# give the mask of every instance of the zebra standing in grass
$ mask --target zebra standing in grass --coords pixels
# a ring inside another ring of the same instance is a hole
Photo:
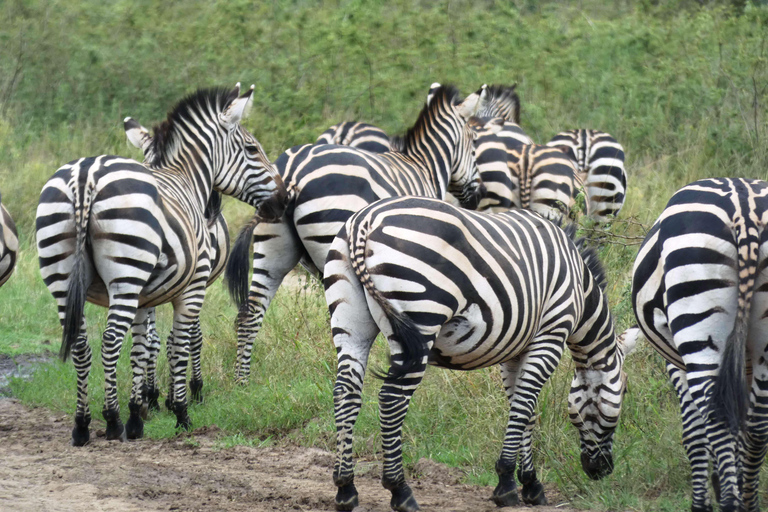
[[[404,137],[401,151],[376,154],[346,146],[330,145],[307,145],[290,148],[274,162],[292,196],[285,218],[277,222],[267,222],[256,218],[244,227],[233,247],[227,269],[227,279],[230,291],[240,308],[237,322],[238,348],[236,378],[243,383],[249,378],[252,346],[268,306],[284,277],[299,261],[320,275],[331,243],[339,229],[350,216],[363,207],[381,198],[408,195],[418,195],[443,199],[449,190],[467,206],[475,206],[483,192],[473,154],[473,133],[467,122],[487,99],[486,86],[461,101],[455,88],[432,84],[433,99],[421,112],[416,122]],[[248,268],[251,263],[253,272],[249,290]],[[248,257],[252,245],[253,259]]]
[[[719,491],[720,510],[725,511],[758,510],[758,478],[768,442],[768,369],[765,354],[768,347],[768,250],[768,182],[736,178],[703,179],[684,187],[673,196],[645,239],[634,266],[632,289],[633,306],[641,332],[669,363],[670,374],[680,397],[685,445],[693,470],[693,512],[712,511],[707,488],[708,461],[711,455]]]
[[[15,225],[6,208],[2,204],[0,195],[0,287],[10,278],[16,263],[18,248],[18,236]]]
[[[499,507],[519,504],[514,475],[517,466],[523,500],[529,504],[546,504],[543,488],[532,465],[531,440],[535,407],[540,390],[558,364],[565,345],[571,350],[576,368],[569,397],[569,417],[580,432],[583,470],[595,480],[612,472],[612,436],[618,421],[626,378],[623,372],[624,349],[614,337],[613,321],[603,289],[603,273],[595,253],[572,242],[573,226],[566,231],[526,210],[513,210],[498,214],[472,213],[436,199],[408,197],[385,199],[370,205],[350,218],[333,241],[324,270],[324,282],[338,364],[334,396],[338,454],[332,475],[338,488],[336,509],[351,510],[359,503],[353,481],[352,432],[359,410],[369,351],[379,331],[388,339],[392,363],[378,396],[384,456],[383,485],[392,492],[391,507],[402,512],[420,509],[403,475],[401,429],[412,394],[418,386],[428,364],[454,369],[471,370],[499,364],[510,406],[506,435],[496,469],[500,480],[491,497]]]
[[[105,376],[105,406],[102,414],[107,422],[106,436],[109,440],[141,437],[143,430],[141,416],[143,368],[146,364],[147,309],[169,301],[175,307],[170,364],[173,374],[173,406],[179,427],[189,427],[186,403],[186,375],[189,346],[201,335],[193,329],[199,316],[211,267],[212,248],[204,211],[213,190],[234,196],[258,208],[263,217],[273,220],[282,214],[286,190],[258,142],[239,124],[253,93],[253,86],[241,97],[239,84],[233,89],[199,90],[177,104],[155,131],[147,167],[129,159],[107,155],[78,159],[60,168],[42,189],[37,214],[37,244],[42,277],[57,302],[63,333],[61,355],[65,359],[71,351],[78,377],[78,396],[72,440],[77,447],[89,441],[90,413],[87,396],[87,382],[91,360],[83,312],[85,300],[110,308],[102,342],[102,359]],[[139,368],[134,368],[129,420],[125,428],[120,420],[116,384],[116,366],[122,341],[130,327],[133,335],[132,361],[139,361]],[[130,118],[126,120],[126,130],[138,124]]]
[[[369,124],[358,122],[343,122],[329,128],[318,137],[315,144],[326,144],[345,145],[375,153],[383,153],[391,151],[390,140],[388,135],[381,129],[375,126]]]
[[[546,145],[559,148],[576,163],[579,179],[584,185],[589,205],[590,217],[599,222],[606,222],[617,216],[625,200],[627,185],[627,178],[624,166],[624,148],[609,133],[593,130],[578,129],[559,133]]]
[[[204,213],[211,242],[211,272],[206,286],[210,286],[223,272],[229,255],[230,245],[229,227],[222,212],[222,195],[214,190],[210,197]],[[154,410],[159,409],[159,391],[156,381],[157,360],[161,346],[160,337],[157,333],[154,308],[149,308],[147,316],[147,355],[144,391],[144,399],[148,408]],[[190,346],[190,358],[192,362],[192,375],[189,386],[193,400],[202,401],[202,389],[203,385],[201,363],[201,356],[203,338],[194,334]],[[129,143],[143,152],[145,165],[149,165],[153,158],[153,140],[148,130],[137,123],[127,123],[125,127]],[[172,391],[165,402],[168,409],[172,408]],[[200,330],[199,319],[192,329],[193,334]],[[138,366],[139,360],[132,362],[134,368]],[[172,341],[166,344],[167,351],[172,345]]]

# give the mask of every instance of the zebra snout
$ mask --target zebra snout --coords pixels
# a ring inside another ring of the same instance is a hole
[[[473,210],[477,208],[480,202],[487,194],[487,190],[484,184],[480,183],[475,189],[470,191],[467,195],[464,200],[460,202],[461,207],[468,209]]]
[[[611,474],[614,466],[613,464],[612,455],[610,452],[598,452],[594,458],[590,457],[587,453],[582,452],[581,457],[582,468],[589,478],[593,480],[599,480]]]

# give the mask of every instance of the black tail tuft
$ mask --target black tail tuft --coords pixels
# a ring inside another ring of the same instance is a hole
[[[427,348],[423,337],[414,323],[406,316],[395,312],[387,314],[387,317],[393,330],[393,337],[400,342],[402,349],[401,358],[401,362],[394,362],[390,357],[390,367],[387,373],[385,374],[378,370],[371,371],[375,377],[381,379],[391,378],[397,380],[404,378],[407,374],[415,370],[420,366],[425,355],[427,355]]]
[[[735,327],[727,340],[725,350],[721,364],[720,371],[713,387],[711,398],[714,410],[725,423],[733,435],[743,432],[746,426],[748,405],[748,391],[746,375],[746,346],[747,326],[745,322],[737,318]]]
[[[225,277],[231,298],[240,309],[247,302],[250,286],[249,273],[251,260],[250,256],[253,234],[256,224],[255,220],[251,220],[242,228],[232,248],[227,264],[225,272]]]
[[[78,252],[75,257],[75,261],[71,272],[68,286],[62,342],[60,352],[60,356],[63,362],[67,360],[76,341],[79,335],[82,323],[87,295],[88,284],[86,281],[85,256],[82,252]]]

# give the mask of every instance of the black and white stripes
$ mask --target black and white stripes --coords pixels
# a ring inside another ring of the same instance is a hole
[[[379,331],[388,339],[392,363],[378,397],[384,456],[383,485],[392,492],[392,508],[405,512],[419,508],[404,478],[401,450],[401,429],[411,397],[429,364],[466,371],[499,364],[510,404],[509,420],[501,455],[496,467],[500,479],[492,498],[500,507],[519,503],[514,476],[517,467],[524,502],[534,504],[547,503],[530,458],[533,415],[539,392],[556,367],[566,344],[573,354],[576,369],[569,399],[569,414],[581,437],[583,468],[591,478],[600,478],[612,472],[612,436],[617,423],[625,385],[623,348],[616,343],[611,315],[601,286],[602,272],[593,252],[580,253],[570,236],[558,227],[525,209],[493,215],[470,212],[435,199],[404,197],[377,201],[350,218],[332,243],[323,275],[338,363],[334,398],[337,435],[337,456],[333,475],[337,488],[336,509],[351,510],[358,502],[353,480],[352,429],[360,409],[362,388],[370,348]]]
[[[146,149],[147,166],[125,158],[105,155],[75,160],[60,168],[43,188],[36,216],[37,243],[41,273],[57,304],[63,328],[62,357],[71,353],[78,376],[78,394],[73,443],[79,446],[89,441],[90,413],[87,396],[87,382],[91,360],[83,313],[85,300],[110,308],[102,342],[102,358],[106,384],[104,416],[107,421],[107,439],[121,439],[127,436],[119,416],[116,385],[116,364],[125,333],[132,327],[133,344],[131,361],[135,362],[127,434],[131,437],[141,437],[143,427],[140,415],[145,367],[150,354],[146,347],[148,309],[168,301],[174,305],[174,322],[169,364],[173,372],[171,401],[180,426],[190,425],[186,410],[186,373],[189,348],[201,335],[195,328],[211,271],[212,247],[204,211],[214,189],[247,202],[271,219],[282,216],[286,191],[257,141],[239,123],[252,96],[253,87],[240,97],[239,83],[235,89],[201,90],[181,101],[155,129],[153,138],[133,120],[126,118],[126,131],[138,137],[137,145]]]
[[[2,286],[10,277],[14,269],[17,258],[17,254],[19,247],[19,243],[18,236],[14,222],[0,199],[0,286]]]

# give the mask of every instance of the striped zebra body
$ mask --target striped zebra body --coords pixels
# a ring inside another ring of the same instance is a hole
[[[583,182],[592,218],[599,222],[608,222],[620,212],[625,200],[627,185],[627,177],[624,165],[624,148],[609,133],[593,130],[578,129],[559,133],[546,146],[558,147],[576,163],[579,179]]]
[[[2,286],[10,277],[15,267],[19,243],[18,236],[15,225],[10,215],[6,209],[2,204],[0,196],[0,286]]]
[[[396,510],[419,510],[404,479],[401,454],[401,427],[412,395],[429,364],[466,371],[500,364],[510,407],[506,436],[496,469],[500,479],[492,498],[500,507],[518,504],[514,474],[517,466],[524,502],[534,504],[547,503],[531,460],[531,432],[538,393],[558,364],[565,345],[571,350],[576,368],[569,399],[569,414],[581,437],[583,470],[592,478],[600,478],[612,472],[611,446],[625,386],[623,347],[616,343],[611,315],[601,285],[603,273],[594,253],[586,250],[583,257],[568,233],[530,211],[514,210],[498,214],[470,212],[438,200],[414,197],[385,199],[368,206],[349,219],[332,244],[323,276],[338,364],[334,396],[337,437],[337,456],[333,477],[338,488],[337,509],[350,510],[358,503],[353,481],[352,430],[361,405],[362,388],[369,352],[379,331],[389,342],[391,364],[378,397],[384,455],[383,485],[393,493],[391,506]]]
[[[414,195],[443,199],[449,190],[469,206],[474,206],[482,192],[472,151],[472,132],[467,122],[486,98],[485,88],[459,102],[456,90],[450,87],[436,87],[433,101],[423,109],[417,121],[403,139],[403,151],[377,154],[347,146],[327,145],[307,145],[290,148],[274,162],[293,197],[284,220],[280,222],[265,222],[255,219],[244,228],[233,247],[227,270],[227,279],[232,295],[240,307],[238,319],[238,350],[236,376],[239,381],[247,381],[250,371],[251,349],[267,308],[284,277],[300,260],[316,274],[321,274],[330,245],[338,231],[352,214],[378,199],[395,196]],[[252,272],[249,290],[248,266],[252,261]],[[253,259],[248,257],[252,245]]]
[[[388,135],[381,129],[375,126],[369,124],[358,122],[343,122],[331,127],[319,136],[314,144],[322,144],[345,145],[356,148],[375,153],[385,153],[391,151],[390,140]]]
[[[692,511],[712,510],[706,487],[707,458],[711,456],[720,489],[720,509],[724,511],[758,510],[758,473],[765,455],[768,438],[768,365],[762,356],[768,348],[768,231],[762,229],[768,221],[768,183],[756,180],[723,178],[697,181],[676,192],[649,232],[640,250],[634,267],[632,297],[634,309],[641,332],[670,364],[671,376],[680,397],[686,448],[692,464],[694,489]]]
[[[155,130],[155,136],[146,142],[151,160],[146,166],[129,159],[106,155],[78,159],[60,168],[42,189],[37,214],[37,244],[42,277],[57,302],[63,333],[61,357],[72,355],[78,378],[78,395],[72,441],[79,446],[89,442],[90,411],[87,396],[87,380],[92,360],[83,312],[85,300],[108,308],[107,326],[102,338],[102,359],[105,376],[105,406],[102,414],[107,422],[107,439],[139,438],[144,430],[141,418],[142,389],[149,352],[146,340],[149,308],[171,302],[175,311],[170,363],[173,376],[173,406],[178,426],[190,426],[186,408],[186,375],[189,347],[199,335],[193,328],[199,316],[211,270],[212,248],[204,211],[213,190],[237,197],[272,217],[281,215],[286,191],[257,141],[238,124],[251,98],[253,87],[241,97],[239,85],[233,90],[201,90],[181,101]],[[129,405],[130,417],[126,427],[120,422],[116,383],[116,365],[124,336],[130,327],[132,334],[133,383]],[[125,131],[148,133],[128,117]]]

